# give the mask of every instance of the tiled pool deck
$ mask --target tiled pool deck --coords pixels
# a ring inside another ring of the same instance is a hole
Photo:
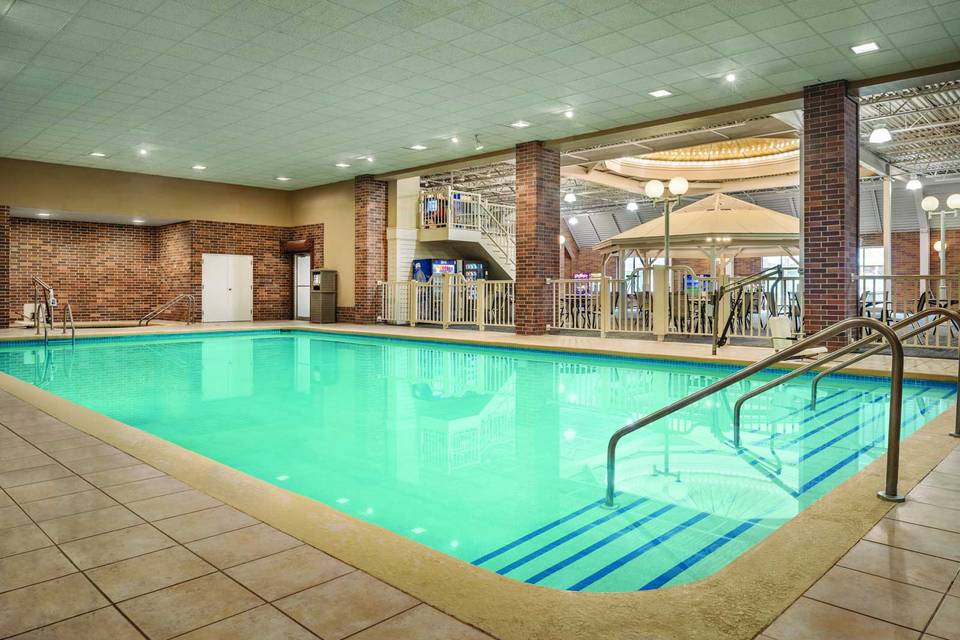
[[[6,393],[0,391],[0,638],[181,638],[295,639],[471,640],[490,636],[347,564],[212,497]],[[956,448],[908,494],[908,501],[891,511],[757,638],[774,640],[855,639],[960,639],[960,449]],[[520,338],[507,334],[339,325],[325,329],[462,339],[564,349],[609,349],[623,353],[703,357],[709,347],[567,336]],[[910,359],[907,370],[928,375],[955,375],[957,360]],[[728,359],[756,360],[770,350],[727,346],[720,355]],[[296,323],[255,324],[229,329],[292,326]],[[872,357],[867,364],[882,370],[885,359]],[[643,633],[643,621],[639,619],[627,635]],[[149,330],[183,331],[183,326]],[[108,330],[112,333],[134,333],[138,330]]]
[[[87,640],[149,638],[293,640],[320,638],[324,640],[480,640],[491,638],[377,579],[251,517],[5,393],[0,395],[0,638]]]

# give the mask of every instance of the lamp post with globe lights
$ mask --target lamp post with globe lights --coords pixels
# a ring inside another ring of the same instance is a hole
[[[940,204],[938,198],[929,195],[921,200],[921,208],[926,212],[929,219],[939,216],[940,226],[940,238],[934,245],[934,249],[938,252],[940,277],[940,290],[939,297],[941,301],[947,300],[947,283],[946,279],[947,271],[947,248],[945,220],[947,216],[957,217],[957,211],[960,207],[960,194],[955,193],[948,196],[946,201],[947,209],[938,211]]]
[[[664,203],[664,263],[669,269],[670,263],[670,214],[674,206],[687,191],[689,187],[687,179],[681,176],[677,176],[670,179],[666,187],[662,181],[654,179],[647,182],[644,188],[645,195],[655,203]]]

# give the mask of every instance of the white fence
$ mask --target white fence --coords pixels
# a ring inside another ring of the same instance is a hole
[[[381,300],[380,321],[388,324],[437,325],[445,328],[453,325],[475,326],[481,329],[488,327],[514,327],[515,310],[514,281],[468,280],[457,274],[438,274],[425,283],[414,280],[404,281],[380,282]]]
[[[956,307],[960,301],[960,276],[920,275],[871,275],[854,277],[858,288],[857,314],[876,319],[887,324],[892,324],[925,309],[940,307]],[[909,346],[943,349],[956,349],[960,344],[960,329],[951,320],[929,331],[905,340],[904,345]],[[921,323],[931,322],[930,318],[921,321]]]

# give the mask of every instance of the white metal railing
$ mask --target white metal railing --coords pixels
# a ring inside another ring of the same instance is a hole
[[[727,335],[736,337],[759,338],[771,337],[767,322],[770,317],[785,316],[792,318],[794,332],[799,334],[802,327],[802,297],[800,291],[800,278],[795,275],[787,275],[781,278],[770,276],[748,285],[741,290],[732,292],[721,303],[720,322],[725,323],[729,321],[730,325]],[[738,278],[734,278],[729,281],[734,284]]]
[[[668,318],[666,328],[668,334],[707,336],[712,335],[713,295],[722,279],[715,277],[701,276],[688,267],[678,267],[667,268],[669,287],[667,304]]]
[[[486,327],[514,327],[515,309],[514,296],[515,286],[513,281],[468,280],[459,274],[436,274],[429,281],[421,282],[416,280],[379,282],[381,302],[379,320],[391,324],[435,324],[445,328],[454,325],[476,326],[482,330]]]
[[[516,211],[515,206],[484,201],[482,194],[462,191],[448,187],[444,189],[425,190],[421,192],[419,203],[419,224],[421,229],[442,228],[450,228],[480,231],[502,254],[504,259],[512,266],[516,261],[515,225]]]
[[[857,315],[875,319],[889,325],[898,322],[915,313],[932,308],[956,308],[960,302],[960,275],[945,276],[935,275],[866,275],[853,277],[857,284],[858,292]],[[905,346],[947,349],[956,349],[960,344],[960,330],[953,321],[942,323],[933,330],[903,340]]]

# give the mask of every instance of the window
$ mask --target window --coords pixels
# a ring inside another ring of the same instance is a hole
[[[797,262],[791,256],[785,255],[781,255],[779,256],[764,256],[761,260],[761,269],[765,269],[777,266],[781,266],[784,270],[794,270],[798,268]]]
[[[632,294],[646,290],[644,286],[644,275],[649,272],[644,268],[643,263],[639,257],[627,257],[624,262],[624,275],[626,279],[627,292]],[[665,265],[664,258],[658,258],[653,261],[653,265]],[[652,277],[647,289],[652,290]]]
[[[884,247],[859,247],[859,284],[859,294],[863,297],[865,293],[868,300],[875,300],[883,297],[886,291],[886,279],[882,277],[885,273],[884,256]]]

